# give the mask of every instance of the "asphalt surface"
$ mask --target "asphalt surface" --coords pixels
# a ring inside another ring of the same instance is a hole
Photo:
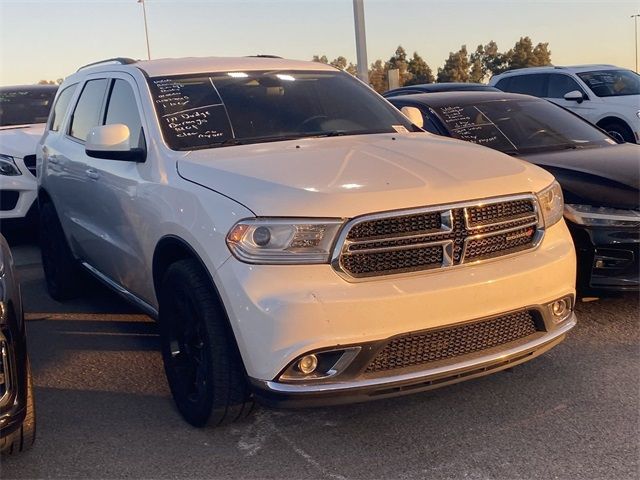
[[[155,324],[98,285],[88,284],[85,298],[61,305],[46,295],[37,248],[24,242],[13,242],[28,320],[29,348],[35,376],[38,436],[34,449],[24,455],[2,458],[0,478],[242,478],[419,479],[423,478],[506,479],[628,479],[640,477],[640,343],[637,294],[578,304],[579,324],[564,343],[539,358],[505,372],[426,393],[357,405],[307,410],[281,411],[258,407],[251,417],[231,427],[199,430],[186,425],[175,409],[164,377]]]

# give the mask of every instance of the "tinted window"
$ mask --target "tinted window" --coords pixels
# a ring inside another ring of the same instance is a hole
[[[49,122],[49,130],[55,131],[59,130],[72,97],[78,84],[74,84],[61,91],[51,112],[51,118]]]
[[[567,75],[559,74],[550,74],[549,77],[548,90],[547,97],[552,98],[563,98],[565,94],[577,90],[584,94],[583,90],[577,83],[577,82]]]
[[[149,82],[164,138],[171,149],[184,150],[293,139],[305,137],[394,132],[412,129],[411,124],[403,115],[348,74],[335,71],[254,71],[250,72],[222,72],[189,76],[151,78]]]
[[[542,97],[545,95],[545,83],[548,75],[544,74],[529,74],[525,75],[519,75],[511,77],[508,87],[505,91]]]
[[[113,84],[110,95],[107,110],[105,124],[124,124],[129,128],[130,134],[130,145],[133,147],[140,147],[141,132],[142,130],[141,121],[134,93],[129,83],[123,80],[116,79]]]
[[[74,111],[69,132],[71,136],[80,140],[85,141],[91,128],[101,124],[100,114],[102,107],[108,81],[104,79],[91,80],[86,83],[83,89]]]
[[[0,126],[22,125],[29,124],[46,123],[49,113],[57,88],[44,88],[4,89],[0,89]]]
[[[511,79],[509,78],[503,78],[496,83],[495,87],[499,89],[500,90],[509,92],[509,84]]]
[[[578,75],[598,97],[603,97],[633,95],[640,95],[640,76],[629,70],[605,70],[599,71],[580,73]]]
[[[532,100],[505,100],[466,105],[453,105],[435,108],[437,113],[454,137],[510,153],[530,153],[534,152],[611,145],[614,141],[594,126],[558,106],[546,101]]]

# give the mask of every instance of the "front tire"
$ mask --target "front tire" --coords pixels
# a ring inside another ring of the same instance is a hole
[[[176,406],[186,421],[195,427],[214,426],[231,422],[248,415],[253,406],[241,358],[233,335],[208,277],[199,263],[194,260],[182,260],[171,265],[164,276],[160,290],[159,326],[165,371]]]
[[[48,202],[41,206],[40,215],[40,242],[43,268],[47,287],[49,294],[54,300],[63,301],[71,299],[79,295],[80,280],[82,273],[69,247],[57,214],[52,203]]]
[[[636,140],[632,130],[625,123],[621,121],[608,121],[599,125],[600,127],[617,140],[622,140],[628,143],[636,143]]]
[[[3,439],[2,450],[3,454],[12,455],[28,450],[33,446],[36,436],[36,418],[33,381],[31,368],[29,362],[27,362],[27,387],[26,414],[24,419],[20,428],[16,431],[8,438]]]

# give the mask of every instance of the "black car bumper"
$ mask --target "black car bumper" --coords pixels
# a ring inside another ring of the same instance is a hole
[[[26,336],[23,319],[16,316],[11,303],[0,301],[0,315],[3,317],[0,326],[0,439],[5,439],[19,429],[26,415],[27,389],[27,380],[28,376]]]
[[[636,228],[617,228],[587,227],[567,222],[575,243],[578,260],[578,287],[583,293],[605,291],[640,291],[640,231]]]

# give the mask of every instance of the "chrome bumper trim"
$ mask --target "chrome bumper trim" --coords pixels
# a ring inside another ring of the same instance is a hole
[[[253,383],[268,391],[284,394],[299,394],[330,393],[338,394],[352,390],[364,388],[392,387],[396,384],[422,383],[432,379],[456,375],[465,371],[477,369],[505,362],[512,358],[518,357],[527,352],[534,352],[559,339],[575,326],[577,322],[576,316],[573,312],[571,317],[562,324],[546,334],[528,342],[504,351],[454,364],[405,374],[379,378],[320,384],[288,384],[272,381],[252,379]]]

